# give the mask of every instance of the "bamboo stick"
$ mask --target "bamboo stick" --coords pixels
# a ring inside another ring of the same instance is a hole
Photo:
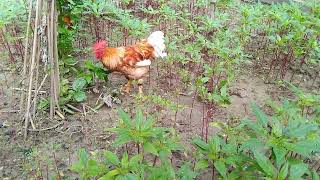
[[[29,80],[28,96],[27,101],[27,105],[25,117],[25,124],[24,139],[26,140],[27,137],[29,120],[32,121],[30,117],[31,96],[32,92],[33,75],[34,73],[35,63],[36,49],[37,51],[38,32],[37,28],[39,24],[39,18],[40,20],[39,13],[42,8],[41,9],[42,4],[42,0],[37,0],[36,5],[36,13],[34,33],[33,44],[33,49],[31,59],[30,75]]]
[[[57,14],[55,4],[55,0],[52,0],[52,16],[53,40],[53,47],[54,63],[55,79],[54,77],[55,87],[55,99],[56,105],[59,111],[61,111],[59,105],[60,84],[60,76],[58,59],[58,55],[57,38]]]
[[[27,65],[28,53],[29,39],[29,35],[31,23],[31,19],[32,5],[32,1],[34,0],[30,0],[29,5],[28,19],[27,28],[25,43],[24,56],[24,61],[22,77],[23,77],[22,84],[22,88],[25,88],[25,79],[27,72]],[[23,92],[21,93],[20,102],[20,112],[24,112],[22,111],[24,103],[25,92]]]
[[[48,50],[50,69],[50,83],[51,81],[50,90],[50,119],[53,119],[55,113],[54,104],[55,106],[54,83],[54,70],[53,49],[53,39],[52,24],[53,26],[52,20],[51,10],[48,17],[48,29],[47,27],[48,33]],[[52,10],[52,3],[49,8],[50,9]]]

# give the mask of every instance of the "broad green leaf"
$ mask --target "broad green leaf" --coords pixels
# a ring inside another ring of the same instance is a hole
[[[274,146],[273,149],[273,153],[275,154],[276,158],[276,163],[277,167],[281,167],[279,166],[284,162],[285,158],[286,155],[288,151],[286,149],[282,147]]]
[[[78,102],[82,102],[83,101],[86,99],[86,95],[85,92],[84,92],[80,90],[76,91],[75,91],[73,95],[74,99]]]
[[[121,136],[120,136],[113,142],[113,146],[117,147],[121,145],[125,144],[132,141],[132,139],[129,135],[125,134],[121,134]],[[123,133],[128,133],[126,132],[121,132],[118,134]]]
[[[129,161],[129,166],[130,168],[134,168],[139,165],[139,164],[143,157],[141,154],[136,154],[138,155],[135,155],[132,157],[131,158]]]
[[[117,155],[110,151],[106,150],[104,153],[104,156],[106,159],[107,160],[114,165],[118,165],[120,164],[120,160],[118,159]]]
[[[203,159],[204,160],[200,160],[196,162],[195,166],[195,170],[198,170],[206,168],[209,166],[209,162],[208,161]]]
[[[225,164],[222,160],[218,159],[220,160],[218,160],[214,162],[214,166],[218,171],[223,178],[226,179],[227,179],[227,170]]]
[[[135,174],[129,173],[125,175],[123,179],[124,180],[139,180],[139,179]]]
[[[208,145],[209,143],[209,147],[210,151],[216,154],[220,152],[221,148],[220,146],[220,142],[221,138],[220,140],[219,136],[215,135],[215,136],[212,137],[214,138],[210,138]]]
[[[252,151],[254,152],[254,156],[257,162],[262,169],[269,177],[273,177],[274,173],[274,168],[272,164],[267,157],[263,154],[257,151]]]
[[[227,97],[228,93],[227,95],[227,86],[225,85],[223,86],[222,86],[220,90],[221,94],[223,97]]]
[[[83,163],[82,165],[80,161],[73,163],[70,168],[70,170],[76,172],[81,173],[85,167],[84,168]]]
[[[93,160],[89,160],[88,163],[88,174],[91,176],[95,176],[99,175],[102,171],[103,170],[99,165],[97,161]]]
[[[96,69],[95,68],[95,66],[91,60],[86,60],[85,63],[85,67],[90,70]]]
[[[240,148],[240,151],[245,150],[252,150],[259,149],[263,147],[264,147],[264,145],[259,139],[255,138],[252,138],[248,140],[243,143]]]
[[[208,151],[209,147],[209,145],[199,138],[198,137],[194,139],[193,138],[192,143],[198,147],[199,148],[200,148],[205,151]]]
[[[288,135],[290,136],[297,137],[303,137],[310,133],[314,131],[317,131],[318,130],[318,126],[313,124],[303,124],[305,125],[301,125],[295,128],[293,128],[288,131]]]
[[[236,170],[231,171],[229,175],[228,174],[228,179],[231,180],[235,180],[240,179],[241,173],[244,173],[242,172],[238,169],[234,169]],[[246,179],[248,178],[244,178],[242,179]]]
[[[304,175],[304,174],[308,172],[308,165],[305,165],[307,164],[300,162],[302,163],[297,163],[291,164],[290,168],[290,172],[289,179],[292,180],[299,178]]]
[[[249,128],[255,132],[255,136],[267,137],[266,136],[268,135],[268,131],[267,133],[266,129],[263,128],[261,124],[253,121],[251,120],[245,119],[241,121],[241,123]]]
[[[193,180],[197,175],[197,173],[192,171],[190,168],[190,163],[188,162],[186,163],[184,163],[179,170],[177,174],[178,174],[181,179],[182,180]]]
[[[265,128],[267,128],[268,120],[268,118],[266,114],[262,111],[260,109],[257,105],[253,104],[252,107],[252,109],[256,117],[258,122]]]
[[[287,143],[285,144],[288,149],[305,156],[309,156],[313,151],[317,151],[319,149],[320,145],[320,141],[318,140],[305,140],[303,141],[299,141],[295,143]]]
[[[287,161],[282,167],[278,175],[278,179],[276,180],[285,180],[285,178],[286,178],[288,174],[289,164]]]
[[[77,79],[73,82],[72,89],[75,91],[81,90],[85,87],[86,83],[86,80],[83,78],[79,78]]]
[[[63,62],[68,65],[73,66],[77,64],[79,62],[74,58],[67,58],[62,60],[64,61]]]
[[[120,174],[120,170],[119,169],[115,169],[110,171],[109,172],[97,180],[114,180],[116,175]]]
[[[143,146],[143,147],[145,151],[146,152],[151,153],[155,155],[158,155],[158,152],[154,145],[150,142],[146,142]]]

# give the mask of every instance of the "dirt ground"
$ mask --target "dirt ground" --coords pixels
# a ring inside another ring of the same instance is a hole
[[[57,119],[51,121],[42,114],[38,114],[39,118],[35,120],[36,128],[45,130],[37,132],[29,132],[28,139],[25,143],[23,140],[23,121],[17,111],[19,107],[20,91],[14,90],[21,79],[17,72],[20,72],[20,67],[11,65],[3,61],[0,64],[0,165],[0,177],[7,179],[28,179],[40,174],[45,177],[54,175],[58,171],[63,175],[72,175],[68,168],[76,159],[76,152],[81,146],[90,151],[106,149],[115,137],[107,132],[106,129],[114,126],[118,119],[116,111],[119,107],[129,111],[134,112],[137,105],[134,96],[117,95],[121,102],[118,104],[114,103],[112,108],[104,106],[96,112],[88,112],[85,116],[81,113],[66,117],[66,120]],[[166,108],[161,108],[148,104],[144,104],[146,112],[154,114],[158,111],[157,120],[159,126],[172,127],[176,118],[176,128],[181,136],[181,141],[184,146],[190,148],[190,139],[197,135],[201,135],[201,128],[203,116],[203,104],[195,99],[192,113],[190,119],[191,107],[193,100],[192,95],[187,92],[182,95],[175,95],[168,87],[168,82],[167,78],[162,79],[152,75],[150,81],[150,85],[147,77],[145,84],[145,93],[155,93],[186,107],[176,113]],[[254,102],[261,106],[269,99],[274,98],[274,94],[281,91],[273,85],[264,83],[260,76],[255,75],[249,71],[242,71],[247,73],[240,73],[230,89],[231,99],[231,105],[226,108],[218,108],[214,109],[214,115],[210,122],[221,121],[225,122],[231,119],[241,119],[245,117],[253,117],[250,113],[250,104]],[[109,82],[102,84],[99,90],[109,93],[116,91],[126,82],[124,78],[118,75],[109,75]],[[99,93],[90,92],[88,100],[86,104],[93,106],[99,97]],[[209,133],[214,133],[218,130],[210,126]],[[133,95],[138,91],[134,88]],[[81,104],[76,107],[81,109]],[[52,128],[47,130],[44,128]]]

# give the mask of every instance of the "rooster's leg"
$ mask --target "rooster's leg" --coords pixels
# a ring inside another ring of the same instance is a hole
[[[138,82],[139,94],[142,94],[143,92],[143,79],[139,79]]]
[[[132,80],[129,79],[127,84],[126,84],[124,88],[124,92],[128,93],[129,95],[130,92]]]

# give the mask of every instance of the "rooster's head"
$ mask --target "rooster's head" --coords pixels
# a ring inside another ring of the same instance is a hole
[[[107,46],[107,41],[103,40],[100,40],[96,42],[93,46],[93,52],[95,55],[97,59],[101,60],[103,58],[104,54],[104,50]]]

